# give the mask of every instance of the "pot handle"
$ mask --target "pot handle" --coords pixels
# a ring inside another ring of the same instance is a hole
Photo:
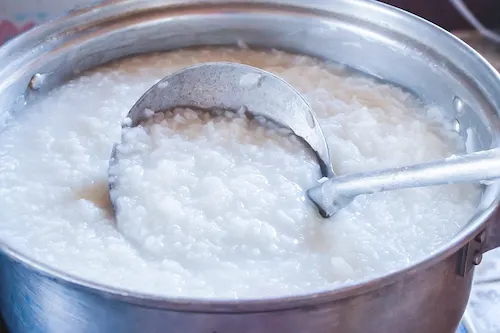
[[[480,22],[466,5],[463,0],[450,0],[451,3],[462,16],[481,34],[485,37],[495,42],[500,43],[500,35],[492,30],[487,28]]]
[[[500,247],[500,209],[497,209],[495,213],[494,213],[485,233],[486,236],[483,249],[483,253]]]

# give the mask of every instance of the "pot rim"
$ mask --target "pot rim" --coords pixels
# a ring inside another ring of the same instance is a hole
[[[330,302],[351,296],[371,291],[393,283],[418,271],[426,269],[452,255],[467,243],[484,228],[486,223],[499,206],[498,198],[488,207],[478,211],[460,231],[448,242],[440,247],[431,254],[402,269],[369,279],[364,279],[341,285],[337,288],[289,296],[252,299],[212,299],[159,296],[151,294],[131,291],[94,282],[74,276],[30,258],[20,252],[0,241],[0,252],[26,268],[59,283],[67,285],[72,288],[81,289],[106,298],[113,298],[144,307],[195,312],[252,312],[284,310]],[[68,15],[38,26],[8,42],[0,48],[0,57],[4,54],[13,54],[16,48],[20,48],[28,41],[41,40],[64,27],[64,29],[74,29],[81,25],[76,19],[82,19],[86,26],[116,18],[116,13],[131,15],[157,6],[166,7],[181,4],[181,1],[171,0],[166,1],[154,0],[150,1],[140,0],[116,0],[108,3],[99,4],[71,11]],[[433,28],[435,33],[447,38],[469,55],[478,59],[483,69],[493,76],[500,86],[500,75],[481,55],[458,38],[441,28],[421,18],[392,6],[370,0],[336,0],[342,3],[349,3],[360,10],[367,9],[382,11],[392,15],[402,15],[423,27]],[[329,12],[335,9],[335,4],[322,3],[318,4],[307,4],[300,0],[259,0],[255,1],[243,0],[211,0],[207,1],[185,0],[181,5],[207,5],[212,6],[233,4],[250,4],[254,6],[279,6],[284,11],[292,9]]]

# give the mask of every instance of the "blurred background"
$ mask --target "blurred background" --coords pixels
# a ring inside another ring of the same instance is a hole
[[[448,30],[461,30],[471,28],[469,24],[458,12],[452,5],[449,0],[382,0],[381,2],[387,3],[396,6],[425,18],[434,23]],[[464,0],[465,3],[483,24],[491,28],[495,28],[500,27],[500,0]]]

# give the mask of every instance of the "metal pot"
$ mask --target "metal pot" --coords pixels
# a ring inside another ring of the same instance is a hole
[[[242,40],[253,46],[277,48],[311,55],[339,62],[406,88],[421,97],[424,102],[442,106],[461,134],[477,143],[476,150],[496,145],[500,130],[500,76],[479,54],[443,30],[414,16],[379,3],[356,0],[319,1],[283,0],[252,1],[122,0],[77,11],[62,19],[43,25],[12,41],[0,49],[0,101],[2,122],[11,113],[21,112],[24,106],[74,74],[117,58],[134,54],[199,45],[227,45]],[[397,272],[326,292],[283,298],[246,301],[214,301],[152,297],[97,284],[70,276],[28,258],[11,247],[0,244],[0,299],[2,312],[11,332],[69,332],[163,332],[220,332],[341,332],[438,333],[453,332],[462,317],[470,291],[474,265],[480,262],[482,253],[500,244],[499,222],[493,216],[498,204],[499,186],[491,184],[484,192],[476,214],[452,240],[425,259]],[[31,80],[38,73],[44,80]]]

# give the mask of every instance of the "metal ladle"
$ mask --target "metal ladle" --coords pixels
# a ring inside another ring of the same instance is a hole
[[[145,120],[144,110],[148,109],[154,112],[159,112],[179,107],[187,107],[205,110],[215,109],[236,111],[243,107],[251,115],[264,117],[292,130],[294,134],[303,139],[314,151],[319,162],[322,174],[329,179],[306,192],[319,209],[322,216],[331,217],[347,205],[358,195],[400,189],[447,184],[465,183],[496,180],[500,178],[500,149],[483,151],[418,165],[340,176],[335,177],[326,140],[313,111],[298,91],[279,77],[260,69],[240,64],[219,62],[203,64],[187,68],[164,78],[147,91],[132,108],[128,114],[129,122],[125,127],[135,127]],[[111,155],[110,168],[117,162],[116,145]],[[110,173],[110,188],[117,181],[116,176]]]
[[[331,217],[347,205],[358,195],[402,189],[429,186],[492,181],[500,179],[500,147],[459,156],[453,156],[447,159],[409,166],[353,174],[334,177],[307,191],[309,197],[317,206],[324,217]]]
[[[246,113],[256,117],[263,117],[293,131],[295,135],[302,139],[314,152],[320,165],[322,176],[331,178],[335,175],[331,164],[329,150],[324,136],[314,113],[311,108],[298,91],[282,79],[266,71],[242,64],[223,62],[216,62],[197,65],[181,70],[162,79],[148,90],[136,103],[130,110],[124,123],[123,128],[135,127],[148,117],[143,110],[150,110],[154,112],[161,112],[178,107],[186,107],[208,111],[216,109],[237,111],[244,107]],[[116,144],[112,151],[109,169],[109,186],[111,190],[119,179],[112,171],[118,160]],[[114,207],[114,197],[110,196],[111,201]]]

